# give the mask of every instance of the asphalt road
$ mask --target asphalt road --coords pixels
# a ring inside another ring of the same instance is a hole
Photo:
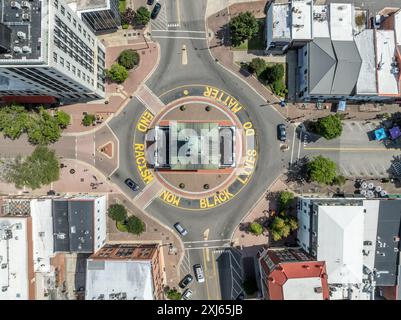
[[[216,63],[210,54],[207,45],[204,16],[206,0],[168,0],[160,2],[166,7],[152,24],[152,35],[153,39],[159,42],[161,49],[161,56],[159,66],[146,84],[156,96],[161,96],[166,92],[177,87],[198,84],[214,86],[233,96],[245,106],[256,130],[256,138],[259,146],[258,159],[254,173],[250,181],[235,198],[218,208],[200,211],[191,211],[173,207],[156,198],[147,206],[146,211],[167,226],[172,227],[175,222],[180,221],[189,231],[185,242],[203,241],[205,229],[209,229],[208,241],[202,242],[203,247],[208,247],[212,250],[218,250],[219,245],[213,241],[223,239],[225,244],[231,238],[234,230],[244,216],[288,164],[289,153],[280,153],[280,145],[276,138],[276,125],[283,122],[283,118],[258,95],[239,79]],[[146,107],[135,97],[126,107],[123,112],[108,124],[120,140],[119,168],[110,179],[118,184],[133,198],[139,193],[126,188],[123,181],[127,177],[132,177],[144,188],[134,163],[132,142],[134,137],[133,127]],[[202,263],[206,271],[206,284],[196,289],[195,299],[217,299],[221,297],[219,271],[215,271],[216,265],[212,263],[218,259],[212,251],[207,260],[207,249],[187,249],[191,264]],[[188,64],[182,65],[182,50],[184,44],[187,48]],[[224,260],[218,264],[224,269],[227,264]]]

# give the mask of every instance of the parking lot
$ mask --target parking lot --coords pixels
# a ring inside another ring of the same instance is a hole
[[[322,155],[331,159],[337,163],[340,173],[345,176],[351,178],[357,177],[374,178],[382,178],[388,176],[395,158],[399,156],[399,149],[387,148],[383,143],[373,139],[373,131],[380,126],[380,122],[344,121],[343,131],[341,137],[331,140],[327,140],[317,137],[312,134],[300,131],[297,132],[291,131],[291,158],[290,163],[294,163],[300,158],[305,156],[310,158],[318,155]]]

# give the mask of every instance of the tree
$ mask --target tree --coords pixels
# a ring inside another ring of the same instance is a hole
[[[282,191],[279,196],[278,202],[279,206],[279,212],[289,208],[289,207],[292,203],[294,199],[294,195],[292,192],[286,191]]]
[[[258,287],[256,281],[257,280],[253,277],[247,277],[243,283],[243,285],[242,285],[244,290],[247,295],[251,295],[258,291]]]
[[[341,186],[345,184],[346,182],[346,178],[344,176],[340,175],[339,175],[337,176],[333,179],[333,180],[332,184],[335,185]]]
[[[142,6],[138,8],[136,12],[135,19],[137,25],[145,26],[150,20],[150,11],[145,7]]]
[[[167,292],[167,298],[170,300],[180,300],[182,295],[175,289],[169,289]]]
[[[262,234],[263,232],[263,226],[260,224],[256,222],[252,222],[250,225],[250,233],[251,231],[254,235],[258,236]]]
[[[38,146],[29,157],[24,160],[18,156],[6,175],[7,182],[14,183],[16,187],[20,189],[24,186],[34,189],[40,188],[43,185],[47,185],[59,179],[59,173],[60,171],[59,162],[54,150],[50,150],[44,146]]]
[[[82,120],[82,124],[85,126],[89,126],[93,124],[96,118],[95,115],[91,114],[85,114]]]
[[[342,131],[342,123],[340,117],[337,115],[328,115],[328,116],[318,119],[314,124],[314,132],[324,137],[325,139],[330,140],[335,138],[341,135]]]
[[[119,204],[113,204],[109,206],[108,211],[108,216],[115,221],[122,222],[126,220],[127,218],[127,211],[125,207],[123,205]]]
[[[232,19],[229,24],[229,28],[231,33],[231,41],[234,46],[238,46],[246,40],[250,39],[258,33],[259,29],[259,25],[257,20],[250,11],[240,13],[238,16],[237,16]]]
[[[70,124],[71,116],[67,113],[61,110],[56,111],[54,118],[55,117],[60,128],[65,128]]]
[[[134,10],[130,9],[132,8],[127,8],[121,15],[121,21],[122,25],[132,24],[134,22],[135,14]]]
[[[296,219],[292,217],[288,217],[283,211],[279,216],[275,216],[274,220],[272,222],[269,227],[270,234],[272,237],[274,241],[278,241],[289,236],[291,232],[296,230],[298,228],[298,224]]]
[[[106,72],[107,76],[110,80],[119,84],[123,83],[128,77],[128,72],[125,67],[117,63],[116,63],[111,66],[110,70],[107,70]]]
[[[311,181],[314,181],[318,183],[323,184],[329,185],[333,183],[333,181],[337,175],[336,173],[337,167],[333,161],[329,159],[319,155],[312,160],[307,163],[307,169],[308,175]]]
[[[18,139],[21,135],[21,134],[25,132],[29,122],[30,118],[23,106],[13,105],[0,108],[0,131],[2,131],[5,136],[11,139]]]
[[[266,68],[266,63],[264,59],[260,58],[253,58],[249,64],[249,69],[251,73],[255,73],[258,77]]]
[[[119,64],[126,68],[127,69],[131,69],[135,67],[135,66],[139,64],[140,57],[138,53],[135,50],[129,49],[122,51],[119,56],[118,59]]]
[[[144,222],[135,216],[131,216],[127,219],[127,223],[126,224],[128,232],[134,234],[134,235],[138,235],[144,232],[145,230],[145,226]]]
[[[272,84],[276,82],[282,81],[284,76],[284,68],[283,64],[277,63],[271,66],[267,67],[265,76],[266,80],[269,84]]]
[[[30,125],[27,129],[27,133],[29,141],[34,144],[38,144],[43,145],[56,142],[61,136],[61,131],[58,120],[54,117],[51,116],[48,112],[43,109],[41,109],[38,116],[36,117],[36,121],[30,121]]]

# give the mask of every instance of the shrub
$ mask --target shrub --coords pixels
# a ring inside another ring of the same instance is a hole
[[[124,23],[123,25],[122,23],[122,29],[128,29],[129,28],[129,24],[128,23]]]
[[[95,115],[91,114],[85,114],[83,118],[82,123],[85,126],[89,126],[93,124],[96,118]]]
[[[135,13],[131,8],[127,8],[120,16],[121,16],[121,21],[122,25],[128,25],[134,23]]]
[[[249,64],[249,70],[250,72],[256,74],[258,77],[266,68],[266,63],[264,59],[258,58],[254,58]]]
[[[150,20],[150,12],[146,7],[140,6],[136,12],[135,19],[136,24],[138,25],[145,26]]]
[[[314,132],[324,137],[325,139],[330,140],[335,138],[341,135],[342,131],[342,123],[339,115],[328,115],[328,116],[321,118],[316,121],[314,125]]]
[[[252,222],[250,225],[250,232],[257,236],[261,235],[263,232],[263,226],[260,224],[256,222]]]
[[[116,63],[111,66],[110,70],[106,70],[106,74],[107,76],[110,80],[119,84],[123,83],[128,77],[128,73],[127,69],[123,66],[117,63]]]
[[[333,180],[332,184],[335,185],[341,186],[345,184],[346,182],[346,178],[344,176],[340,175],[339,175],[337,176],[333,179]]]
[[[292,192],[286,191],[282,191],[279,196],[278,202],[279,206],[279,212],[280,212],[289,208],[292,203],[294,199],[294,195]]]
[[[274,82],[273,82],[271,86],[272,90],[276,95],[281,96],[285,96],[288,91],[287,90],[283,80],[278,80]]]
[[[127,50],[122,51],[118,58],[118,63],[127,69],[131,69],[140,63],[139,62],[140,57],[139,55],[136,51],[131,49],[127,49]]]
[[[57,110],[59,111],[56,111],[55,116],[56,119],[60,128],[65,128],[70,124],[71,116],[67,113],[61,110]]]
[[[312,160],[307,163],[307,168],[309,179],[318,183],[328,185],[332,184],[337,175],[336,173],[337,167],[333,161],[329,159],[319,155]]]
[[[108,216],[115,221],[122,222],[124,222],[127,218],[127,211],[125,207],[123,205],[119,204],[113,204],[109,206],[108,211]]]
[[[267,68],[267,77],[266,79],[270,85],[278,81],[282,81],[282,80],[284,76],[284,68],[283,64],[281,64],[277,63]]]
[[[360,27],[364,25],[366,20],[366,17],[364,13],[361,14],[355,17],[355,21],[356,25]]]
[[[292,217],[288,217],[283,211],[280,215],[281,216],[276,216],[269,227],[270,234],[272,237],[274,241],[278,241],[289,236],[290,233],[298,228],[298,224],[296,219]]]
[[[175,289],[171,289],[167,291],[167,298],[170,300],[180,300],[182,295]]]
[[[130,216],[127,220],[126,227],[127,225],[127,231],[135,235],[139,235],[145,231],[145,226],[144,222],[135,216]]]

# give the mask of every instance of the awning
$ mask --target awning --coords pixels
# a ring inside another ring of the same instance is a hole
[[[390,129],[389,130],[391,138],[392,139],[396,139],[401,136],[401,131],[399,127],[397,126],[394,127]]]
[[[379,141],[384,139],[387,138],[387,135],[384,128],[379,128],[381,129],[378,129],[374,131],[375,137],[375,139]]]
[[[0,98],[0,99],[6,103],[11,103],[32,104],[51,104],[56,103],[56,99],[54,97],[50,96],[4,96]]]
[[[338,111],[345,111],[346,107],[346,102],[345,100],[341,100],[340,102],[339,100],[338,107]]]

